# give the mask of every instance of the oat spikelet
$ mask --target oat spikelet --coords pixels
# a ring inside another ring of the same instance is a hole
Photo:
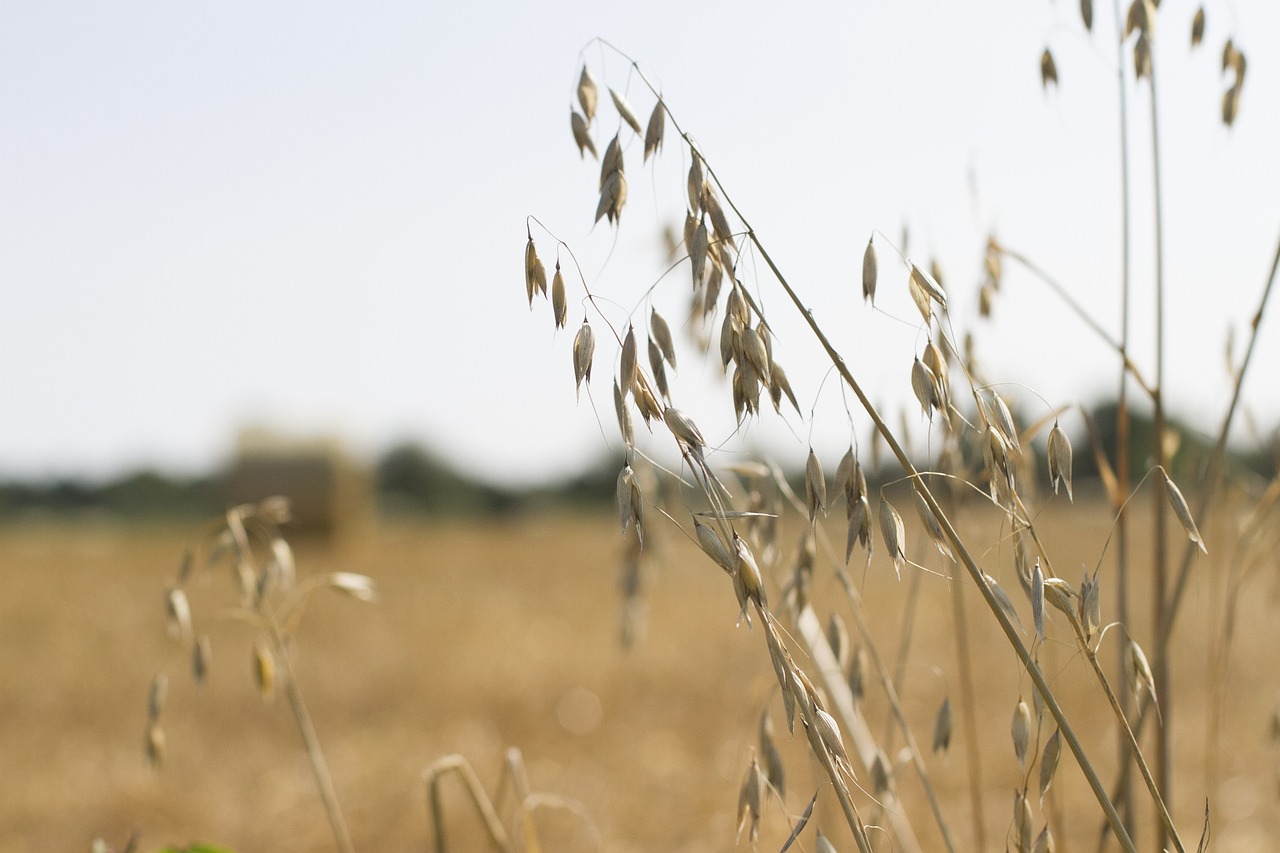
[[[1046,91],[1051,82],[1056,88],[1058,85],[1058,75],[1054,58],[1048,48],[1045,48],[1041,57],[1040,67],[1042,79],[1042,86]]]
[[[913,487],[913,495],[917,513],[927,534],[940,554],[954,562],[955,556],[936,516],[919,490]]]
[[[1081,16],[1085,26],[1088,31],[1092,32],[1093,16],[1093,5],[1092,0],[1081,0],[1080,5]]]
[[[691,152],[691,164],[688,176],[688,193],[690,209],[696,217],[701,214],[703,193],[705,182],[705,178],[702,160],[696,150]]]
[[[836,659],[837,664],[843,669],[850,663],[851,644],[848,631],[843,620],[838,613],[833,612],[830,616],[828,622],[826,636],[829,645]]]
[[[1086,570],[1083,574],[1079,595],[1079,619],[1083,628],[1086,639],[1091,643],[1101,624],[1100,599],[1100,589],[1096,577],[1091,578]]]
[[[647,347],[650,366],[658,393],[665,399],[670,400],[669,387],[666,375],[665,366],[660,348],[653,338],[649,337],[647,341]]]
[[[766,709],[761,716],[759,730],[760,752],[763,764],[763,773],[769,787],[781,798],[785,798],[785,773],[783,763],[780,755],[773,740],[773,727],[772,722]]]
[[[1131,681],[1135,694],[1140,693],[1144,688],[1155,703],[1158,711],[1158,700],[1152,671],[1144,652],[1136,642],[1131,640],[1128,646],[1128,657]]]
[[[572,350],[575,379],[575,391],[576,397],[580,392],[580,388],[583,381],[590,382],[591,373],[595,344],[593,332],[585,316],[584,320],[575,337]]]
[[[201,634],[196,640],[193,651],[192,664],[193,678],[197,685],[202,684],[207,677],[212,658],[212,645],[208,635]]]
[[[758,841],[763,783],[763,779],[757,760],[753,757],[750,765],[744,776],[740,789],[738,808],[738,824],[735,844],[741,840],[743,830],[749,825],[749,839],[754,849]]]
[[[580,158],[584,158],[584,151],[590,151],[593,157],[598,159],[596,147],[588,129],[587,123],[581,114],[571,108],[571,128],[574,140],[579,150]]]
[[[1078,604],[1078,598],[1075,589],[1063,579],[1054,577],[1046,577],[1043,581],[1043,590],[1045,603],[1064,614],[1071,620],[1077,620]]]
[[[1049,474],[1056,495],[1060,483],[1064,484],[1069,498],[1073,503],[1072,484],[1072,450],[1070,442],[1066,434],[1056,420],[1048,438],[1048,456]]]
[[[148,724],[145,744],[148,761],[151,766],[157,768],[163,764],[166,748],[166,740],[163,728],[158,720],[153,720]]]
[[[838,853],[833,844],[825,837],[819,828],[817,832],[815,843],[815,853]]]
[[[1011,733],[1016,756],[1020,766],[1025,769],[1028,749],[1030,741],[1031,723],[1030,710],[1025,701],[1020,699],[1015,708],[1011,725]]]
[[[1043,750],[1040,763],[1039,796],[1042,801],[1053,779],[1059,763],[1061,752],[1061,737],[1059,729],[1055,729],[1054,733],[1047,741]]]
[[[867,668],[867,654],[864,648],[859,646],[853,654],[849,670],[848,682],[853,701],[856,705],[862,701],[865,693],[864,679]]]
[[[633,423],[629,411],[626,406],[624,394],[616,380],[613,386],[613,392],[616,414],[623,443],[629,454],[634,447],[635,439]]]
[[[904,548],[905,544],[905,534],[902,519],[896,510],[882,496],[879,506],[879,518],[882,536],[889,554],[893,561],[896,574],[900,580],[901,569],[906,560]]]
[[[650,333],[660,349],[663,357],[672,368],[676,369],[676,359],[675,348],[671,331],[665,319],[654,310],[651,310],[650,319]]]
[[[556,328],[564,328],[567,318],[567,301],[565,284],[563,275],[561,271],[559,262],[557,262],[551,288],[551,295]]]
[[[636,379],[637,365],[637,343],[633,324],[629,325],[627,335],[625,336],[621,352],[620,363],[619,383],[625,394],[630,391]]]
[[[810,522],[814,524],[818,512],[826,512],[827,497],[825,479],[821,464],[811,447],[806,461],[805,472],[806,505]]]
[[[1169,476],[1165,473],[1164,480],[1167,496],[1174,511],[1190,540],[1198,545],[1201,551],[1207,555],[1207,549],[1192,517],[1184,497],[1179,489]]]
[[[864,301],[868,301],[874,306],[875,295],[877,280],[877,258],[874,246],[874,233],[869,240],[864,254],[862,272],[862,290]]]
[[[536,248],[531,236],[528,237],[525,253],[525,271],[526,285],[529,303],[531,308],[534,295],[539,291],[545,295],[547,290],[547,286],[545,269],[541,260],[537,255]]]
[[[710,526],[701,523],[698,519],[694,517],[694,525],[698,544],[711,559],[727,573],[732,574],[735,570],[735,556],[731,553],[718,532]]]
[[[856,542],[866,549],[868,564],[871,557],[871,528],[869,504],[866,494],[861,494],[854,501],[849,512],[846,552],[846,565],[849,561]]]
[[[705,222],[700,219],[694,231],[693,237],[689,245],[689,253],[691,264],[692,279],[694,290],[702,282],[706,264],[709,237]]]
[[[259,691],[260,696],[265,703],[271,703],[274,698],[274,690],[276,678],[276,665],[273,653],[265,641],[261,638],[255,642],[253,652],[254,657],[253,664],[254,679]]]
[[[649,157],[660,149],[663,141],[665,118],[665,110],[663,101],[659,98],[649,118],[645,134],[644,152],[643,159],[646,163]]]
[[[931,370],[917,357],[913,363],[911,375],[911,383],[913,391],[922,408],[923,415],[931,422],[933,411],[940,405],[936,394],[937,378]]]
[[[599,182],[599,190],[603,189],[608,178],[615,172],[623,171],[624,165],[619,137],[616,133],[608,144],[601,162],[601,166]]]
[[[1202,4],[1197,10],[1193,18],[1191,34],[1191,47],[1194,48],[1200,45],[1203,39],[1205,27],[1205,10]]]
[[[1150,43],[1145,33],[1141,33],[1135,43],[1134,48],[1134,56],[1135,78],[1140,80],[1145,77],[1150,79],[1152,67],[1152,60]]]
[[[1044,598],[1045,594],[1044,583],[1044,574],[1039,560],[1037,557],[1032,571],[1030,584],[1031,590],[1030,598],[1032,609],[1033,621],[1038,638],[1043,642],[1044,636]]]
[[[851,512],[854,500],[856,458],[851,445],[839,462],[834,477],[833,486],[834,500],[845,499],[847,510]]]
[[[663,419],[668,428],[677,439],[695,452],[700,452],[705,445],[705,440],[693,421],[686,415],[673,407],[668,406],[663,412]]]
[[[597,208],[594,221],[598,222],[601,217],[606,217],[611,224],[617,222],[620,218],[620,212],[625,203],[627,196],[627,183],[622,170],[616,170],[610,173],[603,186]]]
[[[1019,630],[1025,633],[1025,629],[1008,594],[992,576],[984,572],[983,576],[989,587],[998,605],[1009,621],[1017,626]]]
[[[935,718],[933,733],[932,749],[935,754],[948,751],[952,733],[954,718],[952,707],[949,701],[949,697],[944,697],[944,700]]]
[[[746,541],[735,531],[733,535],[733,542],[736,556],[735,565],[735,589],[739,592],[741,608],[740,618],[746,617],[749,625],[750,619],[747,609],[747,603],[753,602],[762,609],[768,605],[762,574],[755,557]]]
[[[167,699],[168,691],[168,676],[163,673],[159,673],[153,678],[148,697],[148,718],[151,723],[158,720],[162,712]]]
[[[1054,839],[1052,833],[1047,822],[1037,837],[1031,849],[1031,853],[1053,853],[1056,849]]]
[[[1228,127],[1232,126],[1238,112],[1240,91],[1238,87],[1233,86],[1224,93],[1222,105],[1222,119],[1224,124]]]
[[[184,643],[190,640],[193,634],[192,620],[189,601],[184,590],[179,587],[172,587],[167,590],[166,597],[167,627],[169,636]]]
[[[612,100],[623,121],[638,135],[642,134],[641,126],[631,107],[624,97],[610,87],[609,92]]]
[[[598,89],[593,77],[588,69],[584,64],[580,77],[577,89],[577,96],[588,126],[595,116],[598,99]]]

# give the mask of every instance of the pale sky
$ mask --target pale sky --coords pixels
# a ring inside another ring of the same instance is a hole
[[[617,352],[601,345],[593,387],[607,441],[586,398],[575,407],[569,343],[584,314],[575,280],[568,331],[554,332],[546,303],[527,309],[522,270],[526,216],[535,216],[574,250],[594,291],[617,298],[616,324],[661,275],[660,227],[680,221],[687,156],[670,134],[657,166],[641,166],[641,144],[623,130],[630,197],[614,252],[614,229],[592,224],[599,167],[576,153],[567,116],[583,61],[646,118],[655,101],[619,56],[589,41],[599,35],[637,59],[854,369],[891,412],[911,405],[910,365],[925,339],[887,244],[881,244],[880,312],[861,303],[860,255],[873,229],[896,242],[908,224],[912,259],[941,263],[957,330],[973,329],[990,378],[1032,388],[1057,407],[1111,395],[1117,360],[1043,286],[1011,265],[991,321],[976,319],[982,248],[989,230],[1054,273],[1106,328],[1119,333],[1120,203],[1115,31],[1111,4],[1099,1],[1093,35],[1083,30],[1076,1],[938,3],[492,3],[4,3],[0,19],[0,477],[111,475],[143,465],[196,473],[228,459],[237,429],[250,423],[301,434],[336,433],[367,459],[404,438],[428,444],[465,469],[509,484],[573,470],[616,448],[608,372]],[[1155,44],[1165,183],[1168,400],[1173,411],[1210,430],[1228,399],[1224,354],[1230,326],[1241,349],[1280,235],[1280,73],[1275,62],[1280,8],[1269,2],[1208,3],[1205,45],[1189,50],[1193,2],[1162,3]],[[817,406],[812,441],[835,462],[850,437],[837,386],[757,260],[748,275],[778,327],[778,356],[806,409]],[[1130,89],[1135,230],[1133,358],[1153,374],[1150,89]],[[684,340],[677,400],[717,443],[732,431],[716,370],[699,368]],[[1265,425],[1280,417],[1273,376],[1280,361],[1280,321],[1269,314],[1245,399]],[[1249,58],[1237,125],[1221,125],[1221,45],[1229,35]],[[793,414],[784,424],[768,415],[756,441],[800,464],[811,426]],[[679,332],[689,293],[687,265],[661,281],[652,301]],[[1039,67],[1046,44],[1055,56],[1061,86],[1043,93]],[[601,151],[619,125],[608,103],[592,132]],[[545,256],[554,257],[554,240],[534,229]]]

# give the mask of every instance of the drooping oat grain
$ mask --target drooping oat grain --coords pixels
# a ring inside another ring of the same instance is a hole
[[[705,440],[695,424],[688,416],[673,407],[668,406],[663,412],[663,419],[668,428],[677,439],[695,452],[700,452],[705,446]]]
[[[1056,495],[1060,483],[1064,484],[1069,498],[1073,503],[1072,484],[1072,448],[1068,437],[1055,418],[1054,425],[1049,435],[1048,442],[1048,460],[1050,480]]]
[[[882,496],[879,506],[879,519],[883,540],[894,565],[895,571],[900,580],[901,569],[906,560],[904,548],[905,544],[905,534],[902,519],[896,510]]]
[[[637,343],[633,324],[629,325],[628,330],[623,342],[620,359],[619,383],[625,395],[630,391],[635,381],[637,368]]]
[[[166,593],[167,630],[170,637],[184,643],[190,640],[193,633],[191,613],[189,601],[185,592],[181,587],[170,587]]]
[[[866,549],[868,564],[871,557],[871,528],[869,504],[866,494],[861,494],[855,500],[849,513],[846,549],[846,565],[849,561],[856,542]]]
[[[933,730],[932,749],[934,754],[948,751],[952,734],[954,718],[952,707],[949,701],[949,697],[944,697],[944,700],[935,718]]]
[[[753,552],[745,540],[735,532],[733,541],[736,557],[736,583],[740,584],[744,598],[742,615],[746,615],[746,602],[752,602],[762,608],[767,607],[767,599],[762,574]]]
[[[865,693],[865,686],[864,682],[867,665],[867,653],[863,647],[859,646],[853,653],[849,669],[848,681],[853,701],[855,705],[861,702]]]
[[[643,159],[646,163],[648,158],[659,150],[662,144],[665,124],[665,110],[663,102],[660,97],[649,117],[645,134],[644,152]]]
[[[616,380],[613,386],[613,394],[616,414],[623,443],[629,454],[634,447],[635,439],[633,423],[629,411],[626,406],[624,394]]]
[[[770,394],[775,410],[780,411],[780,405],[783,395],[791,403],[797,414],[801,414],[799,404],[790,384],[786,373],[782,366],[774,362],[770,362],[769,368],[769,384]]]
[[[147,759],[151,766],[157,768],[163,765],[166,749],[166,739],[163,727],[158,720],[153,720],[148,723],[145,743]]]
[[[1054,853],[1055,849],[1055,844],[1053,835],[1047,822],[1037,836],[1031,849],[1031,853]]]
[[[1042,801],[1056,773],[1061,753],[1061,738],[1060,731],[1055,728],[1054,732],[1045,743],[1040,762],[1039,795]]]
[[[735,570],[735,558],[719,534],[713,527],[703,524],[695,518],[694,523],[697,540],[700,547],[719,566],[727,573],[732,574]]]
[[[1001,610],[1011,622],[1017,626],[1019,630],[1025,633],[1025,629],[1008,594],[992,576],[984,572],[983,576]]]
[[[1194,14],[1191,33],[1191,44],[1192,48],[1199,46],[1203,39],[1205,27],[1205,10],[1202,4]]]
[[[883,750],[877,749],[869,769],[872,785],[872,791],[877,796],[881,796],[890,789],[891,771],[888,759]]]
[[[601,162],[601,166],[599,182],[599,189],[603,189],[608,178],[615,172],[620,172],[624,170],[624,164],[619,136],[616,133],[607,146]]]
[[[864,252],[862,272],[862,290],[864,301],[869,301],[874,306],[875,295],[877,280],[877,258],[874,246],[874,232]]]
[[[659,347],[663,357],[672,369],[676,369],[676,358],[674,342],[670,329],[666,321],[656,310],[652,308],[650,316],[650,334]]]
[[[954,562],[955,556],[936,516],[918,488],[913,488],[912,492],[917,513],[930,540],[941,555]]]
[[[1091,578],[1085,570],[1082,579],[1079,596],[1079,618],[1085,634],[1086,640],[1091,641],[1099,629],[1101,621],[1100,602],[1100,589],[1096,577]]]
[[[705,182],[705,178],[702,160],[698,152],[694,149],[691,153],[691,162],[687,184],[689,208],[695,216],[700,216],[702,211],[702,199]]]
[[[815,843],[815,853],[839,853],[834,846],[822,833],[819,828],[816,836]]]
[[[769,787],[781,798],[785,798],[785,772],[782,760],[773,739],[773,725],[767,709],[761,715],[759,726],[759,735],[760,753],[763,765],[762,770]]]
[[[709,237],[705,222],[700,219],[694,233],[689,248],[693,286],[696,289],[702,281],[706,265]]]
[[[1198,545],[1201,551],[1207,555],[1207,549],[1200,534],[1183,495],[1175,483],[1166,473],[1163,478],[1167,495],[1175,514],[1191,541]]]
[[[271,703],[274,698],[274,692],[276,677],[276,664],[273,652],[264,639],[260,638],[254,643],[253,654],[253,670],[254,680],[262,700],[266,703]]]
[[[1093,5],[1092,0],[1080,0],[1080,8],[1082,19],[1088,31],[1092,32],[1093,16]]]
[[[556,328],[564,328],[567,318],[567,299],[564,279],[558,260],[557,262],[551,288],[551,295]]]
[[[1058,86],[1058,75],[1055,61],[1049,49],[1046,47],[1043,52],[1041,57],[1040,68],[1042,79],[1042,88],[1047,90],[1050,83]]]
[[[571,129],[575,143],[579,150],[580,158],[584,157],[584,151],[590,151],[593,157],[598,159],[596,147],[588,129],[586,121],[581,114],[571,108]]]
[[[586,122],[588,126],[595,116],[598,99],[598,91],[595,81],[588,68],[584,64],[580,77],[577,89],[577,94],[579,102],[582,107]]]
[[[611,224],[617,222],[620,218],[620,212],[625,203],[627,196],[627,184],[623,171],[615,170],[610,173],[602,188],[594,220],[597,223],[601,217],[606,217]]]
[[[193,649],[192,666],[193,678],[197,685],[202,684],[207,677],[212,658],[212,647],[210,637],[202,633],[197,639]]]
[[[1024,700],[1019,699],[1012,718],[1011,727],[1011,733],[1016,756],[1020,766],[1025,769],[1027,754],[1030,742],[1031,724],[1031,717],[1029,708]]]
[[[758,843],[763,781],[757,760],[753,757],[741,783],[738,806],[738,823],[735,844],[741,840],[743,830],[749,826],[749,839],[753,847]]]
[[[538,257],[533,239],[530,235],[526,243],[525,257],[525,271],[526,285],[529,303],[531,308],[534,295],[539,291],[545,295],[547,289],[545,269],[540,258]]]
[[[1140,80],[1145,77],[1150,78],[1151,74],[1152,60],[1150,42],[1145,32],[1140,34],[1134,45],[1134,58],[1135,78]]]
[[[583,380],[590,382],[591,373],[595,344],[593,332],[585,316],[584,320],[576,335],[573,343],[572,352],[575,380],[575,394],[577,400]]]
[[[1030,601],[1032,609],[1033,621],[1038,638],[1043,642],[1044,636],[1044,597],[1045,593],[1044,584],[1044,574],[1039,560],[1037,557],[1032,571],[1030,583]]]
[[[851,646],[849,634],[844,622],[838,613],[833,612],[829,618],[826,633],[826,638],[839,666],[843,670],[849,663],[851,651]]]
[[[921,406],[923,414],[927,419],[932,420],[933,411],[938,407],[939,402],[936,395],[937,379],[931,370],[917,357],[913,362],[911,376],[911,383],[913,391]]]
[[[1140,693],[1144,688],[1153,701],[1157,700],[1156,689],[1153,674],[1145,654],[1136,641],[1130,640],[1128,646],[1128,658],[1131,682],[1135,693]]]
[[[148,697],[148,719],[153,722],[159,719],[167,699],[169,682],[167,674],[159,673],[153,678]]]
[[[658,393],[663,398],[669,401],[670,397],[665,367],[660,348],[651,336],[647,340],[647,350],[651,370]]]
[[[642,134],[641,126],[630,105],[623,96],[611,87],[609,87],[609,92],[612,100],[620,116],[623,120],[638,136]]]
[[[805,471],[806,506],[810,523],[814,523],[819,512],[825,513],[827,500],[826,485],[822,465],[811,447],[806,462]]]

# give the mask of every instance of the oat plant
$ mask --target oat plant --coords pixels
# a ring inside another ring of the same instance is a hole
[[[213,646],[201,623],[194,619],[189,592],[204,575],[229,571],[238,602],[214,617],[246,625],[253,632],[252,655],[249,668],[258,693],[266,703],[282,692],[297,726],[337,848],[344,853],[354,850],[322,749],[293,667],[295,637],[312,596],[322,590],[332,590],[364,602],[377,600],[373,581],[362,573],[338,572],[298,577],[293,552],[280,527],[290,519],[288,500],[276,496],[257,504],[241,504],[230,509],[184,555],[178,573],[166,593],[168,634],[190,654],[190,674],[197,685],[204,681],[213,663]],[[162,715],[169,679],[162,672],[153,682],[149,703],[147,742],[148,755],[157,766],[163,760],[165,743]],[[208,583],[199,584],[200,595],[210,592]]]
[[[1121,817],[1115,802],[1128,802],[1127,768],[1135,766],[1155,813],[1159,847],[1187,849],[1166,801],[1171,777],[1167,729],[1156,742],[1154,770],[1140,743],[1142,726],[1154,709],[1158,725],[1173,703],[1167,689],[1169,636],[1194,555],[1208,551],[1199,529],[1221,473],[1226,441],[1258,330],[1256,322],[1195,510],[1169,472],[1163,412],[1164,283],[1157,263],[1155,372],[1149,378],[1129,354],[1129,195],[1124,191],[1123,332],[1118,340],[1033,260],[989,237],[980,302],[984,315],[997,295],[1006,259],[1026,267],[1079,315],[1121,364],[1121,443],[1114,468],[1100,444],[1093,448],[1112,504],[1121,596],[1118,619],[1104,620],[1099,564],[1076,584],[1060,574],[1037,526],[1040,477],[1071,501],[1073,450],[1059,419],[1073,407],[1048,404],[1031,420],[979,366],[969,334],[959,348],[939,268],[919,265],[877,231],[862,252],[861,293],[869,311],[886,287],[903,287],[917,310],[918,355],[901,369],[929,427],[932,456],[909,453],[905,430],[893,428],[780,267],[662,94],[633,60],[603,40],[597,46],[627,63],[625,79],[607,87],[617,115],[608,114],[595,71],[583,65],[569,122],[579,154],[600,154],[596,226],[622,228],[630,169],[675,148],[687,166],[682,230],[674,239],[672,270],[647,286],[631,310],[586,282],[570,246],[531,216],[524,243],[526,296],[550,298],[554,326],[563,328],[572,286],[587,314],[572,341],[574,384],[590,388],[600,342],[608,344],[613,408],[623,452],[616,496],[621,524],[642,548],[645,528],[657,516],[677,526],[726,577],[737,601],[739,625],[761,628],[788,732],[800,728],[859,849],[868,852],[881,832],[890,834],[895,849],[920,850],[913,820],[896,797],[897,777],[906,768],[918,779],[943,847],[961,849],[932,786],[927,763],[898,700],[916,593],[913,585],[894,667],[866,623],[856,576],[846,568],[859,550],[869,568],[875,548],[914,585],[927,572],[944,577],[954,594],[965,740],[976,742],[971,657],[959,597],[977,592],[1026,674],[1026,692],[1015,703],[1012,746],[1021,769],[1006,844],[1019,852],[1052,849],[1065,820],[1047,796],[1064,751],[1076,762],[1116,843],[1135,851],[1131,814]],[[828,481],[821,456],[811,447],[790,465],[803,472],[803,486],[793,488],[776,461],[746,461],[722,448],[729,436],[705,436],[690,413],[709,403],[680,396],[671,327],[686,328],[701,355],[725,373],[724,403],[741,434],[766,417],[807,419],[783,364],[789,348],[773,319],[779,293],[825,354],[845,400],[850,433],[871,430],[869,449],[853,442]],[[1055,694],[1041,657],[1049,641],[1076,649],[1113,718],[1125,751],[1115,792],[1109,790]],[[1128,629],[1125,508],[1144,490],[1155,503],[1155,636],[1146,649]],[[1122,56],[1131,55],[1136,79],[1150,85],[1153,126],[1157,126],[1152,48],[1155,5],[1137,0],[1115,32]],[[1132,383],[1151,399],[1156,412],[1156,460],[1138,484],[1129,485],[1127,390]],[[755,842],[763,771],[753,757],[740,795],[739,820]],[[1018,607],[994,575],[980,563],[1009,548],[1026,603]],[[892,709],[890,730],[877,736],[861,712],[867,690],[884,693]],[[687,315],[670,320],[659,313],[654,293],[679,286],[692,291]],[[1223,103],[1227,125],[1237,110],[1245,60],[1230,44],[1224,62],[1237,76]],[[784,514],[808,522],[799,551],[792,559],[778,536]],[[1185,557],[1176,575],[1169,571],[1165,520],[1171,516],[1185,540]],[[839,583],[843,601],[812,601],[813,575],[828,567]],[[947,748],[957,713],[947,698],[934,721],[933,751]],[[661,501],[637,472],[677,484],[678,501]],[[1040,69],[1046,87],[1061,85],[1062,71],[1046,48]],[[973,786],[975,845],[986,847],[979,784]],[[842,509],[847,535],[833,543],[822,518]],[[961,537],[954,522],[962,513],[988,532]],[[1109,675],[1099,657],[1110,643],[1124,666]],[[925,542],[908,542],[904,512],[912,512]],[[653,104],[643,130],[632,105],[643,97]],[[906,743],[902,765],[889,757],[897,735]],[[545,258],[555,257],[555,280],[548,297]],[[897,472],[876,463],[879,447],[887,448]],[[1070,630],[1066,638],[1049,635],[1054,615]],[[1081,18],[1092,31],[1092,4],[1084,3]],[[1130,82],[1121,68],[1122,114]],[[1158,134],[1151,138],[1160,190]],[[1124,173],[1128,173],[1129,141],[1121,138]],[[1157,195],[1157,257],[1163,257]],[[1034,449],[1037,438],[1048,439],[1044,457]],[[1272,272],[1256,316],[1266,307]],[[831,610],[825,631],[818,609]],[[1202,11],[1193,27],[1203,37]]]

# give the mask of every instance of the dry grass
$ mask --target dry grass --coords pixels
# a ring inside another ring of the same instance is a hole
[[[610,850],[729,850],[736,825],[736,798],[764,707],[783,717],[760,629],[736,628],[729,582],[691,542],[654,542],[666,553],[649,587],[649,639],[627,653],[618,644],[617,572],[624,543],[609,517],[529,518],[503,524],[384,529],[336,554],[300,547],[300,572],[360,570],[376,577],[383,601],[370,609],[335,595],[318,598],[300,632],[297,665],[358,849],[425,849],[429,835],[420,772],[446,753],[465,753],[492,790],[509,744],[523,749],[533,788],[582,802]],[[0,849],[84,849],[96,834],[119,842],[137,826],[148,849],[169,841],[214,840],[242,849],[332,850],[333,842],[284,702],[264,707],[252,683],[250,633],[240,625],[218,625],[208,685],[194,688],[181,649],[165,640],[163,589],[187,540],[187,530],[142,530],[89,524],[11,529],[0,534],[7,593],[0,604],[0,712],[6,722],[0,742],[7,771],[0,779]],[[1214,798],[1217,849],[1264,849],[1280,842],[1275,750],[1267,730],[1277,697],[1252,685],[1271,684],[1277,612],[1268,594],[1247,595],[1240,617],[1219,791],[1204,790],[1209,648],[1202,640],[1212,589],[1210,563],[1193,584],[1186,624],[1176,639],[1178,823],[1197,827],[1205,794]],[[999,839],[1012,822],[1011,795],[1020,775],[1009,741],[1010,706],[1030,689],[1019,663],[998,639],[986,608],[971,589],[965,599],[973,635],[989,839]],[[919,739],[926,743],[939,707],[958,685],[949,610],[941,580],[925,576],[901,698]],[[1114,724],[1057,611],[1051,613],[1045,668],[1106,777],[1114,773]],[[1067,515],[1052,509],[1041,523],[1047,544],[1065,567],[1095,560],[1108,524],[1104,506],[1092,503]],[[1067,755],[1047,796],[1067,823],[1056,839],[1089,850],[1098,828],[1097,808]],[[928,756],[928,766],[957,839],[971,837],[962,729],[957,727],[949,754]],[[876,636],[896,637],[903,620],[908,589],[878,557],[861,585]],[[170,673],[167,763],[159,773],[148,769],[143,748],[149,684],[159,668]],[[788,807],[797,813],[826,779],[802,741],[774,726],[788,774]],[[478,823],[456,787],[445,796],[457,849],[476,849],[482,841]],[[545,811],[540,818],[548,849],[590,849],[572,817]],[[918,786],[904,770],[897,789],[928,850],[932,843]],[[821,799],[813,820],[844,850],[852,846],[833,803]],[[775,802],[765,805],[760,849],[776,849],[788,831]],[[887,708],[878,689],[865,700],[873,731],[884,731]],[[908,521],[912,558],[937,563],[923,535]],[[805,522],[788,518],[780,538],[795,543]],[[832,585],[830,574],[818,569],[816,593]],[[1042,749],[1050,731],[1033,732],[1033,750]],[[817,600],[840,601],[833,587]],[[1010,566],[1008,553],[989,562]]]

